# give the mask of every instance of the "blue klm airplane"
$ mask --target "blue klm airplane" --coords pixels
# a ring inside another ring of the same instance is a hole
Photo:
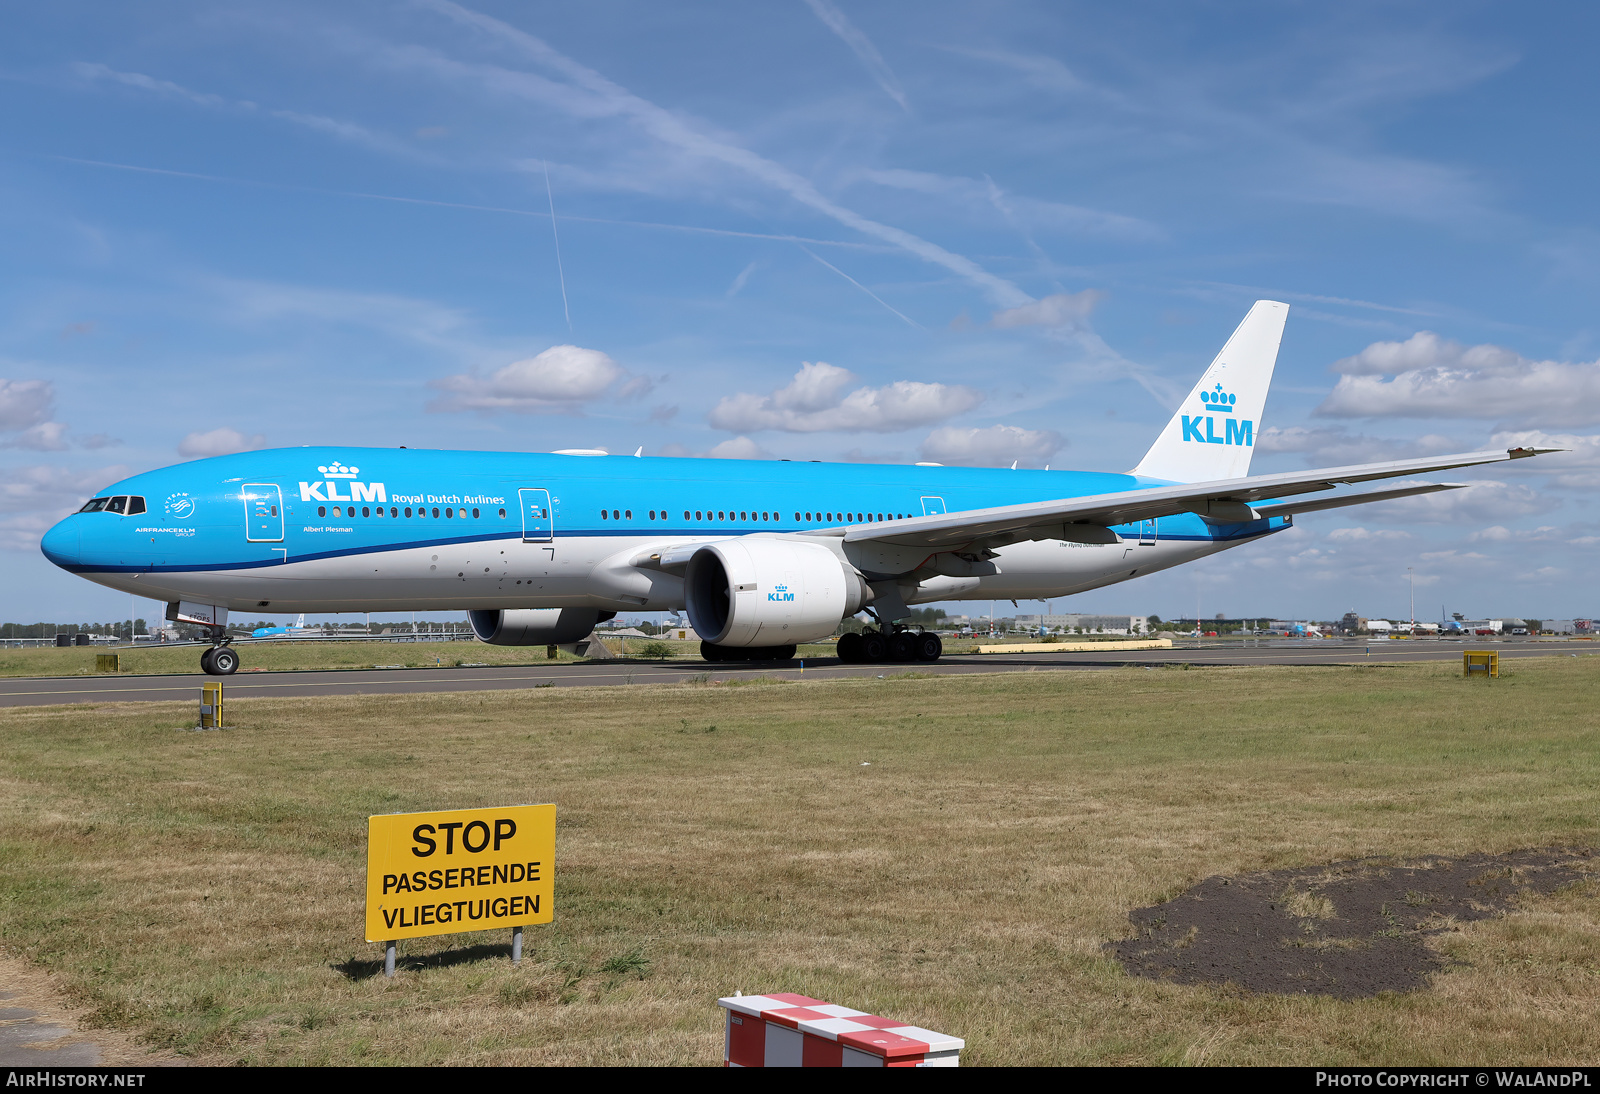
[[[107,488],[45,534],[41,547],[51,562],[102,585],[169,603],[167,618],[211,627],[215,643],[201,658],[206,671],[226,676],[240,665],[224,631],[228,612],[466,610],[478,639],[502,645],[574,643],[619,611],[686,611],[709,660],[790,658],[797,643],[830,636],[844,618],[865,612],[875,626],[838,644],[844,661],[935,660],[942,653],[938,636],[901,625],[915,603],[1061,597],[1178,565],[1283,531],[1296,514],[1457,488],[1462,484],[1426,483],[1363,493],[1299,498],[1343,485],[1529,457],[1537,450],[1515,449],[1256,476],[1248,471],[1288,309],[1283,303],[1258,301],[1136,468],[1120,473],[619,457],[601,455],[326,448],[279,449],[205,459],[134,476]]]

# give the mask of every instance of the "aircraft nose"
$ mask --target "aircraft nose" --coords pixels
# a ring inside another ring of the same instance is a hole
[[[41,541],[41,549],[48,560],[61,567],[70,568],[80,563],[82,554],[81,534],[76,521],[69,517],[47,531]]]

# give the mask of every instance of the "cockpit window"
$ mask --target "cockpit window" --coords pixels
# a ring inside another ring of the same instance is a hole
[[[78,512],[82,513],[105,512],[123,515],[135,515],[147,513],[146,498],[139,496],[96,497],[88,501]]]

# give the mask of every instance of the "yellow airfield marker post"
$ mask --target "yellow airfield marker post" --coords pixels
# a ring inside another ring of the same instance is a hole
[[[512,927],[512,962],[520,962],[524,925],[552,922],[556,806],[550,804],[369,816],[365,940],[385,943],[385,973],[394,976],[397,941],[403,938]]]
[[[223,729],[223,685],[221,681],[208,681],[203,684],[199,712],[199,729]]]

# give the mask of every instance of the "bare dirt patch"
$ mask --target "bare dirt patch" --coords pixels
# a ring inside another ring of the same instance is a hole
[[[1380,858],[1338,862],[1324,866],[1206,879],[1173,900],[1129,914],[1140,934],[1109,946],[1131,974],[1183,983],[1227,984],[1255,992],[1324,995],[1353,998],[1423,987],[1430,974],[1444,967],[1444,961],[1425,940],[1469,922],[1506,914],[1525,893],[1546,893],[1596,876],[1600,862],[1589,850],[1540,849],[1398,862]]]
[[[157,1066],[181,1065],[184,1061],[144,1048],[124,1031],[90,1028],[81,1009],[70,1004],[52,976],[9,954],[0,953],[0,1067]]]

